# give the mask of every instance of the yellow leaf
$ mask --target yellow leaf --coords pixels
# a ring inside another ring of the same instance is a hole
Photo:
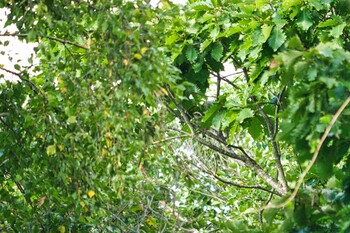
[[[129,60],[127,59],[123,59],[123,63],[126,67],[129,63]]]
[[[38,207],[42,206],[44,204],[46,197],[47,196],[45,196],[41,197],[38,201]]]
[[[56,152],[56,146],[55,145],[51,145],[47,147],[46,151],[49,156],[52,155],[54,155]]]
[[[102,156],[105,156],[107,154],[107,150],[103,148],[102,149],[102,154],[101,152]]]
[[[95,192],[93,190],[89,190],[88,193],[87,193],[89,198],[93,198],[91,197],[95,196]]]
[[[142,55],[138,53],[137,52],[134,56],[135,59],[140,60],[142,59]]]
[[[58,77],[57,81],[59,85],[63,84],[63,81],[61,77]]]
[[[140,11],[137,7],[134,11],[134,15],[139,15],[140,13]]]
[[[58,227],[58,231],[61,233],[65,233],[66,229],[65,230],[65,226],[62,225]]]
[[[150,115],[150,111],[148,109],[144,109],[143,111],[143,115]]]
[[[148,50],[148,48],[146,47],[142,47],[141,50],[141,54],[143,54],[147,52]]]
[[[106,110],[104,110],[104,114],[105,116],[109,116],[109,112]]]
[[[110,148],[112,145],[112,140],[111,140],[108,138],[106,138],[106,144],[107,148]]]
[[[157,227],[157,223],[156,223],[155,219],[154,219],[151,217],[147,217],[146,219],[146,223],[151,226],[155,228]]]
[[[63,151],[64,150],[64,146],[61,144],[59,144],[58,147],[60,151]]]
[[[111,69],[109,69],[108,74],[109,77],[112,77],[113,74]]]
[[[62,95],[63,94],[67,92],[67,88],[66,87],[62,87],[61,90]]]
[[[82,201],[80,201],[79,204],[83,207],[85,207],[85,203]]]

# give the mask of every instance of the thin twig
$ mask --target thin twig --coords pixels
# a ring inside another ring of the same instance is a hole
[[[227,184],[240,188],[253,189],[257,189],[267,192],[271,194],[275,194],[280,196],[280,194],[279,194],[273,190],[270,190],[264,187],[256,185],[251,186],[249,185],[243,185],[233,182],[222,179],[222,178],[215,174],[210,174],[214,177],[220,181],[226,184]]]
[[[6,72],[16,76],[21,77],[21,74],[10,70],[2,67],[0,67],[0,69]]]
[[[217,87],[216,98],[218,101],[220,94],[221,84],[221,80],[220,73],[218,72],[216,73],[217,81]]]
[[[185,134],[187,135],[183,135],[175,136],[163,139],[158,141],[155,141],[151,144],[158,144],[169,141],[176,139],[188,137],[192,137],[191,136],[190,134]]]
[[[221,77],[222,79],[225,78],[236,75],[243,73],[243,70],[242,70],[235,72]]]
[[[285,91],[286,87],[283,87],[282,91],[275,97],[277,97],[277,101],[275,111],[275,120],[274,129],[273,138],[275,141],[276,136],[278,132],[278,115],[279,111],[282,101],[283,95]]]
[[[74,42],[63,39],[58,38],[50,36],[46,36],[40,35],[42,37],[55,41],[59,42],[63,44],[67,44],[71,45],[87,50],[89,50],[89,48]],[[5,33],[7,34],[0,34],[1,37],[7,36],[18,37],[26,37],[29,35],[27,34],[17,34],[15,33],[11,34]]]
[[[168,96],[175,105],[180,112],[185,122],[188,126],[190,129],[192,135],[195,135],[195,132],[193,128],[192,124],[189,119],[186,110],[177,102],[170,89],[169,85],[166,85],[167,93],[168,91]]]
[[[235,88],[240,90],[240,88],[235,84],[226,78],[225,77],[221,77],[221,81],[222,80],[228,83]]]
[[[274,130],[271,122],[269,118],[263,109],[258,105],[255,105],[262,116],[267,126],[270,137],[271,142],[276,165],[278,173],[281,175],[281,179],[283,187],[283,188],[287,193],[288,187],[287,181],[286,179],[280,157],[279,149],[276,141],[274,137]]]
[[[350,102],[350,96],[348,96],[348,97],[343,103],[336,113],[335,114],[332,119],[321,138],[319,142],[311,160],[304,171],[301,175],[297,183],[293,192],[289,198],[285,201],[282,203],[278,205],[268,205],[264,207],[264,209],[275,208],[281,208],[285,206],[291,201],[295,198],[301,186],[304,181],[304,179],[315,162],[319,154],[321,148],[324,142],[328,135],[338,118]]]
[[[6,112],[3,113],[0,113],[0,117],[7,116],[10,114]]]
[[[29,83],[30,86],[33,91],[37,94],[39,94],[38,89],[38,87],[31,81],[29,79],[23,78],[22,73],[18,73],[2,67],[0,67],[0,69],[11,74],[16,76],[21,80],[26,82]]]

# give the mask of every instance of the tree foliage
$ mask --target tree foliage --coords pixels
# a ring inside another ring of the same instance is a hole
[[[165,0],[154,7],[143,1],[49,1],[6,1],[0,6],[11,9],[5,25],[16,24],[18,31],[12,34],[2,31],[1,38],[14,37],[27,42],[39,42],[34,52],[38,62],[31,58],[29,67],[0,68],[19,77],[19,82],[6,81],[1,84],[0,134],[2,145],[0,152],[1,183],[0,226],[4,231],[117,232],[343,232],[349,231],[349,154],[350,124],[348,116],[350,61],[350,4],[348,0],[307,1],[291,0],[270,1],[266,0],[220,0],[202,1],[192,0],[183,8]],[[221,73],[229,63],[235,69],[230,75]]]

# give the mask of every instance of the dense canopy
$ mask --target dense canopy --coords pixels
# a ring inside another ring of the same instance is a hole
[[[0,45],[3,55],[10,37],[26,43],[36,42],[34,54],[24,66],[14,60],[14,67],[7,67],[0,63],[0,173],[0,230],[6,232],[307,232],[348,232],[350,228],[350,159],[350,108],[346,106],[350,103],[350,0],[189,0],[185,7],[166,0],[152,6],[149,1],[103,0],[62,0],[8,1],[0,2],[0,7],[8,10],[5,26],[16,25],[17,32],[8,32],[6,27],[0,30]],[[6,80],[4,72],[18,77],[20,81]]]

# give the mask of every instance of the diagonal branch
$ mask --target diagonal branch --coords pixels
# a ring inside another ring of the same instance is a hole
[[[210,174],[214,177],[220,181],[226,184],[234,186],[240,188],[254,189],[258,189],[269,193],[272,194],[279,195],[279,196],[281,195],[273,190],[270,190],[264,187],[257,185],[249,186],[251,185],[242,185],[234,182],[228,181],[222,178],[215,174]]]
[[[67,44],[75,46],[86,50],[90,50],[90,48],[88,47],[86,47],[77,43],[63,39],[58,38],[50,36],[46,36],[40,35],[42,37],[55,41],[59,42],[63,44]],[[0,34],[0,37],[10,36],[11,37],[26,37],[29,35],[27,34],[15,34],[17,33],[10,34],[6,33],[4,34]]]
[[[2,67],[0,67],[0,70],[2,70],[6,72],[16,76],[21,80],[26,82],[29,83],[30,86],[33,91],[37,94],[39,94],[38,89],[38,87],[31,81],[29,79],[23,78],[22,73],[18,73]]]
[[[188,117],[188,115],[186,111],[176,100],[172,93],[168,84],[167,83],[166,87],[168,94],[168,96],[170,99],[175,105],[180,112],[185,122],[188,126],[190,129],[192,136],[196,135],[195,134],[195,132],[193,126]]]
[[[2,70],[13,75],[18,76],[16,77],[21,77],[21,74],[10,70],[2,67],[0,65],[0,70]]]
[[[169,141],[176,139],[188,137],[192,137],[191,136],[190,134],[187,134],[183,135],[175,136],[163,139],[158,141],[155,141],[151,144],[158,144]]]

